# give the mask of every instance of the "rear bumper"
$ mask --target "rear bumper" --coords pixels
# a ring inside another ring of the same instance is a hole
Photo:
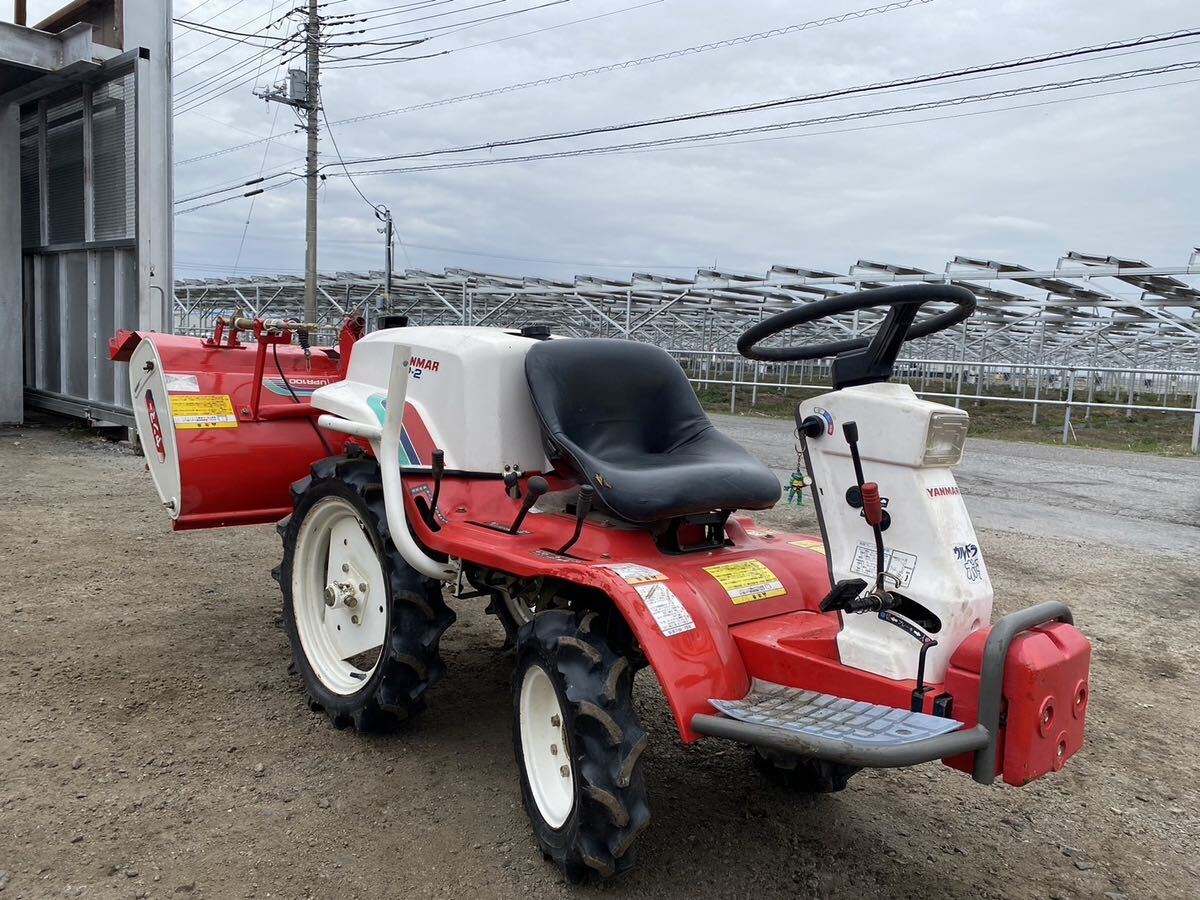
[[[968,710],[975,709],[977,723],[961,730],[895,746],[869,745],[746,722],[722,716],[698,714],[691,719],[692,728],[698,733],[737,741],[762,748],[798,754],[853,766],[882,768],[910,766],[930,761],[970,755],[970,771],[977,782],[991,785],[997,774],[1003,736],[1002,715],[1005,705],[1006,674],[1010,650],[1019,635],[1039,626],[1057,622],[1073,625],[1073,617],[1069,608],[1060,601],[1048,601],[1001,618],[989,630],[976,665],[968,668],[977,669],[978,691],[976,703],[956,703]],[[1078,714],[1078,743],[1082,741],[1082,713],[1081,709]],[[1061,745],[1056,741],[1054,745],[1059,768],[1065,755],[1056,752]],[[1017,783],[1023,783],[1043,772],[1037,772]],[[1035,675],[1045,674],[1040,669],[1028,669]]]

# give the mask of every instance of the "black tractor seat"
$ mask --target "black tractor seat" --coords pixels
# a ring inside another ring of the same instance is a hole
[[[779,500],[781,489],[775,474],[738,444],[715,428],[704,412],[682,369],[668,353],[652,345],[633,341],[595,338],[550,340],[531,346],[526,357],[525,370],[535,410],[541,422],[549,456],[562,473],[594,488],[597,500],[617,517],[639,524],[657,523],[704,512],[770,508]]]

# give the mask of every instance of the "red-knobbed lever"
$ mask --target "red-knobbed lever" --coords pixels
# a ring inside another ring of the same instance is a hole
[[[874,528],[881,526],[883,519],[883,506],[878,485],[874,482],[865,482],[860,489],[863,502],[863,512],[866,522]]]

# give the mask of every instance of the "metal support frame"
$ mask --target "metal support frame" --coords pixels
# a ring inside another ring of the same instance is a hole
[[[1150,396],[1120,398],[1121,408],[1173,411],[1196,402],[1189,372],[1200,370],[1200,258],[1195,253],[1184,266],[1154,267],[1139,261],[1068,253],[1053,270],[1037,271],[1015,265],[956,257],[941,274],[859,261],[848,276],[775,266],[764,278],[701,271],[693,278],[637,274],[626,280],[586,277],[563,281],[503,276],[459,269],[437,273],[410,270],[391,279],[392,306],[416,324],[483,324],[510,328],[538,321],[570,336],[620,336],[675,348],[676,354],[713,353],[697,373],[699,383],[748,388],[753,403],[762,383],[783,390],[816,380],[820,365],[802,366],[798,385],[782,371],[765,364],[752,373],[739,363],[734,375],[732,353],[737,335],[754,321],[820,297],[895,283],[956,283],[970,288],[978,298],[977,314],[959,331],[932,336],[909,348],[915,358],[951,361],[923,367],[909,360],[924,395],[958,401],[1031,403],[1034,421],[1044,407],[1065,405],[1066,390],[1056,400],[1046,386],[1062,385],[1057,374],[1069,369],[1090,376],[1087,397],[1069,396],[1072,411],[1104,407],[1118,386],[1126,390],[1135,371],[1134,387],[1154,370],[1169,370],[1165,382],[1178,384],[1172,406],[1150,404]],[[278,313],[303,318],[303,281],[293,276],[191,280],[178,284],[181,332],[203,332],[217,310],[227,311],[236,290],[271,290]],[[322,278],[318,294],[325,317],[370,311],[369,297],[383,288],[383,271]],[[865,311],[812,324],[803,339],[839,339],[850,333],[870,334],[883,318],[880,311]],[[984,381],[991,376],[1020,390],[1020,397],[997,396]],[[1142,292],[1131,300],[1130,284]]]

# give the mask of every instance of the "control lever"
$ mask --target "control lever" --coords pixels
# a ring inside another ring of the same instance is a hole
[[[576,506],[576,522],[574,532],[571,538],[556,552],[561,555],[566,553],[578,540],[581,535],[584,522],[591,509],[595,493],[595,489],[590,485],[582,485],[579,490]]]
[[[874,482],[865,482],[858,445],[859,434],[856,422],[850,421],[843,424],[843,433],[849,447],[860,497],[862,501],[864,518],[871,527],[874,535],[876,554],[876,587],[873,593],[881,598],[887,594],[884,589],[885,567],[885,555],[882,535],[883,511],[878,485]]]
[[[543,476],[535,475],[528,479],[527,486],[527,491],[520,510],[508,531],[512,536],[517,534],[521,525],[529,511],[539,498],[549,491],[549,484]]]
[[[440,449],[435,449],[432,454],[431,471],[434,484],[430,507],[429,521],[432,525],[436,520],[440,493],[445,467],[444,451]]]

